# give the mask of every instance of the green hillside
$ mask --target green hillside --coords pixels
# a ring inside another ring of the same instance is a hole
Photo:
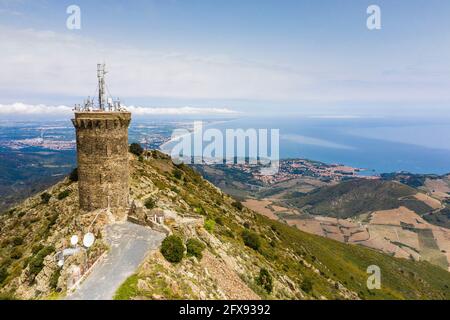
[[[275,228],[284,246],[289,247],[296,252],[307,256],[318,261],[320,270],[332,278],[337,278],[345,284],[347,288],[358,293],[360,298],[375,299],[424,299],[428,298],[439,299],[450,299],[449,278],[450,273],[427,262],[415,262],[403,259],[397,259],[373,250],[360,246],[344,244],[330,239],[302,232],[286,225],[261,217],[260,222]],[[366,283],[367,275],[366,270],[369,265],[376,265],[380,267],[382,276],[382,290],[367,290]]]
[[[303,210],[311,214],[328,216],[342,218],[346,218],[355,216],[372,211],[395,209],[402,205],[420,214],[425,214],[433,209],[423,202],[410,197],[419,192],[413,188],[394,181],[373,180],[357,179],[342,182],[336,185],[319,188],[304,196],[287,200],[288,204]]]
[[[426,262],[420,263],[402,259],[397,259],[370,249],[359,246],[343,244],[336,241],[305,233],[297,229],[266,218],[245,208],[240,211],[235,207],[232,199],[220,193],[215,187],[201,179],[189,167],[181,166],[185,182],[176,184],[177,194],[190,205],[195,207],[207,221],[215,221],[215,227],[211,230],[195,230],[196,236],[206,243],[208,251],[217,258],[224,257],[218,251],[226,250],[225,259],[236,259],[240,264],[238,269],[242,280],[263,298],[314,299],[450,299],[450,273]],[[199,275],[195,283],[201,283],[202,263],[198,266],[188,258],[177,264],[172,264],[169,268],[153,257],[148,260],[133,277],[129,279],[118,292],[119,296],[125,292],[125,298],[150,298],[155,296],[187,298],[169,290],[171,281],[166,279],[156,286],[154,276],[166,269],[165,277],[172,277],[172,281],[179,285],[189,283],[184,270]],[[261,268],[269,270],[278,285],[271,294],[264,293],[258,286],[256,279]],[[366,271],[369,265],[379,265],[382,275],[382,290],[368,290],[366,284],[368,275]],[[142,171],[152,171],[156,164],[155,159],[142,164]],[[246,244],[246,234],[251,234],[258,240],[255,246]],[[180,228],[173,231],[185,239],[193,234]],[[136,284],[140,281],[145,281],[149,287],[141,291]],[[407,187],[403,193],[396,191],[399,195],[409,195],[412,191]],[[170,172],[172,168],[166,168],[165,172]],[[173,184],[167,188],[176,188]]]
[[[268,219],[246,208],[205,180],[190,167],[183,165],[175,166],[168,157],[158,152],[150,152],[139,158],[130,155],[131,195],[135,200],[169,212],[171,218],[167,218],[166,225],[185,243],[200,243],[204,249],[201,255],[189,256],[185,253],[181,263],[168,263],[159,252],[152,252],[135,273],[118,289],[116,298],[121,299],[312,299],[450,299],[450,273],[428,263],[397,259],[363,247],[344,244],[328,239],[304,233],[292,227]],[[76,260],[67,261],[62,270],[58,269],[54,261],[54,253],[63,246],[74,232],[90,224],[92,217],[79,214],[76,188],[78,184],[67,179],[46,191],[51,198],[37,196],[29,199],[12,210],[0,216],[0,268],[2,276],[0,280],[0,292],[2,296],[26,299],[42,299],[64,296],[67,271]],[[88,252],[89,263],[93,263],[107,248],[107,244],[103,243],[101,229],[107,221],[97,221],[94,228],[98,240]],[[381,270],[381,290],[367,290],[366,283],[368,275],[366,271],[369,265],[378,265]],[[263,274],[265,282],[260,281]]]

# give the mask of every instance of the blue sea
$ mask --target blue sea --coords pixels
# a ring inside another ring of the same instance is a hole
[[[303,158],[320,161],[331,164],[338,163],[366,169],[366,174],[406,171],[414,173],[441,174],[450,173],[450,118],[446,117],[338,117],[319,117],[295,115],[291,117],[241,117],[235,120],[210,120],[204,123],[205,128],[216,128],[222,131],[229,129],[280,129],[280,158]],[[36,138],[43,135],[47,138],[53,138],[57,140],[71,140],[75,139],[73,125],[68,120],[60,122],[51,122],[47,123],[35,122],[12,123],[0,121],[0,153],[9,151],[1,144],[10,140]],[[194,121],[187,118],[158,119],[154,117],[146,119],[136,116],[130,126],[129,142],[144,141],[149,137],[158,138],[153,143],[147,144],[147,147],[157,147],[159,137],[169,138],[174,129],[180,127],[189,128]]]
[[[241,128],[246,129],[252,128],[259,129],[280,129],[280,158],[303,158],[320,161],[327,163],[338,163],[366,169],[367,174],[407,171],[414,173],[441,174],[450,173],[450,119],[422,118],[354,117],[326,117],[297,116],[293,117],[254,118],[246,117],[235,120],[210,125],[206,128],[216,128],[220,130]]]

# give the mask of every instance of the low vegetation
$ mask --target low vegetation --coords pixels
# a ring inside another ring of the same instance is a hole
[[[175,235],[170,235],[163,240],[160,251],[166,260],[172,263],[178,263],[182,261],[184,254],[184,247],[183,242],[181,238]]]
[[[450,273],[429,263],[398,259],[364,247],[346,244],[318,236],[308,234],[286,224],[263,217],[244,207],[240,209],[233,204],[236,200],[221,192],[204,180],[190,167],[183,165],[174,165],[168,156],[156,151],[145,153],[146,161],[140,162],[136,156],[130,165],[132,194],[141,199],[157,199],[160,206],[172,213],[172,218],[166,221],[173,234],[163,241],[160,250],[147,258],[133,276],[127,279],[117,292],[115,299],[219,299],[225,296],[233,298],[308,299],[450,299]],[[36,287],[18,281],[25,278],[35,283],[45,281],[52,290],[58,290],[59,277],[46,264],[55,247],[60,248],[62,231],[71,228],[81,221],[77,219],[75,186],[66,180],[46,191],[54,196],[66,189],[73,190],[65,201],[51,201],[45,205],[41,204],[40,195],[31,198],[7,214],[0,216],[0,294],[15,297],[37,299],[45,297],[42,292],[34,291],[27,297],[22,293]],[[367,268],[371,265],[378,265],[382,271],[382,288],[378,290],[367,290]],[[11,254],[15,248],[23,251],[23,256],[17,260],[11,259]],[[173,173],[175,168],[182,171],[182,179],[175,178]],[[14,245],[14,237],[23,237],[23,244]],[[185,253],[202,259],[183,259]],[[187,239],[185,247],[182,239]],[[38,281],[33,281],[39,273]]]
[[[52,246],[46,246],[41,249],[36,255],[31,258],[29,265],[29,275],[31,282],[33,281],[37,274],[41,271],[44,266],[44,260],[46,256],[54,252],[55,250],[56,249]]]
[[[4,266],[0,268],[0,284],[4,283],[3,282],[8,276],[7,268]]]
[[[78,169],[76,168],[74,168],[69,175],[69,181],[72,182],[77,182],[78,180]]]
[[[40,197],[41,197],[41,200],[42,204],[48,204],[52,196],[49,193],[45,192],[43,193],[42,193]]]
[[[152,209],[156,207],[156,202],[153,198],[149,198],[145,201],[144,206],[148,209]]]
[[[143,154],[144,150],[140,144],[138,143],[131,143],[131,145],[129,147],[129,152],[137,156],[141,156]]]
[[[150,289],[137,292],[134,297],[150,297],[154,294],[161,295],[164,299],[175,298],[201,298],[189,289],[187,283],[192,282],[198,287],[204,285],[208,288],[208,294],[217,294],[215,286],[221,286],[220,281],[211,286],[211,279],[205,277],[203,264],[209,264],[220,251],[236,264],[235,271],[246,285],[263,298],[288,299],[310,298],[317,299],[424,299],[449,299],[450,295],[446,287],[450,285],[450,273],[426,262],[416,262],[403,259],[397,259],[374,250],[359,246],[340,243],[333,240],[309,234],[280,222],[274,221],[255,213],[244,207],[240,210],[233,203],[237,200],[219,192],[216,188],[203,180],[189,167],[182,165],[174,165],[156,152],[154,156],[143,164],[139,164],[134,179],[141,182],[140,177],[152,179],[152,184],[159,186],[159,199],[164,202],[160,195],[164,195],[166,190],[176,188],[178,192],[167,201],[176,211],[204,217],[204,228],[208,234],[200,236],[207,246],[202,252],[202,264],[192,264],[189,258],[171,266],[170,271],[162,264],[160,269],[157,258],[150,259],[137,271],[138,279],[143,280]],[[374,264],[378,265],[383,271],[383,285],[381,290],[368,290],[366,286],[367,276],[367,267]],[[172,178],[175,167],[183,172],[183,180]],[[173,230],[177,235],[185,231],[183,225],[179,225]],[[268,293],[270,280],[268,274],[272,277],[272,291]],[[183,235],[193,239],[192,230]],[[197,274],[194,278],[187,277],[186,272]],[[142,182],[136,184],[143,193]],[[152,186],[147,192],[155,193]],[[215,267],[208,267],[208,271],[215,270]],[[209,238],[215,240],[205,241]]]
[[[204,224],[204,228],[211,233],[214,232],[215,227],[216,223],[215,220],[209,219],[207,220],[206,220]]]
[[[311,292],[313,288],[313,284],[310,278],[306,277],[308,278],[304,278],[301,284],[301,288],[304,292],[309,293]]]
[[[242,211],[243,207],[243,204],[239,201],[234,201],[232,204],[232,206],[239,210],[240,211]]]
[[[259,235],[254,232],[248,230],[244,230],[242,233],[242,238],[244,242],[245,245],[257,251],[260,249],[261,245],[261,240],[259,236]]]
[[[68,197],[70,193],[70,190],[63,190],[65,191],[61,191],[57,196],[57,199],[60,200],[62,200]]]
[[[273,280],[271,275],[267,269],[263,268],[262,268],[257,279],[257,283],[268,293],[270,294],[272,292],[273,288]]]
[[[138,294],[137,284],[138,280],[138,276],[136,275],[132,275],[122,284],[116,292],[114,296],[114,300],[128,300]]]
[[[177,179],[182,179],[183,175],[183,172],[180,170],[176,168],[176,169],[173,170],[173,176]]]
[[[187,256],[193,256],[199,259],[203,258],[202,257],[202,252],[205,248],[205,246],[202,242],[197,239],[193,238],[191,238],[186,242],[187,254]]]
[[[59,267],[52,275],[50,278],[49,283],[50,288],[52,288],[54,290],[58,290],[58,282],[61,274],[61,270]]]

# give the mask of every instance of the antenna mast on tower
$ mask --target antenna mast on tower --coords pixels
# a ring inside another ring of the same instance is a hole
[[[98,110],[95,108],[94,99],[89,97],[82,105],[78,104],[75,105],[74,110],[76,112],[96,112],[100,111],[115,112],[125,112],[126,110],[121,104],[120,100],[115,100],[111,97],[107,95],[107,89],[106,85],[105,76],[108,72],[107,73],[106,69],[104,62],[103,64],[97,64],[98,91]]]
[[[105,95],[105,75],[107,72],[105,66],[105,64],[97,64],[97,73],[99,90],[99,94],[98,98],[99,108],[102,111],[106,110],[105,109],[105,104],[106,100]]]

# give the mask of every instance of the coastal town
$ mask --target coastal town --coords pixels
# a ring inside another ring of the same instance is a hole
[[[253,178],[269,185],[289,180],[295,178],[308,176],[321,179],[321,180],[329,182],[337,182],[351,178],[380,179],[380,177],[374,173],[362,168],[357,168],[341,164],[326,164],[321,162],[304,159],[287,159],[279,161],[279,171],[272,175],[261,174],[261,166],[246,163],[240,164],[228,164],[227,167],[237,169],[249,174],[252,174]]]
[[[76,145],[75,140],[56,140],[48,139],[40,137],[35,137],[37,138],[22,139],[6,141],[0,143],[1,146],[9,148],[13,150],[18,150],[30,147],[37,147],[50,150],[56,150],[60,151],[65,150],[74,150]]]

